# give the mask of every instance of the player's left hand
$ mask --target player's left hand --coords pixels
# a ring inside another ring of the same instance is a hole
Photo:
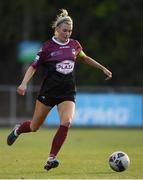
[[[106,76],[107,76],[105,80],[108,80],[112,78],[112,72],[105,68],[104,67],[103,71]]]

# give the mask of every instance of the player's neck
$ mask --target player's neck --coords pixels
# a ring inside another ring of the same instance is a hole
[[[69,43],[69,39],[65,42],[61,41],[57,36],[53,36],[52,39],[52,40],[58,44],[63,45],[65,45]]]

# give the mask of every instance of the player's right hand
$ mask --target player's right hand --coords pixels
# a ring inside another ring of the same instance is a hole
[[[20,95],[24,96],[27,88],[27,86],[22,84],[17,88],[17,93]]]

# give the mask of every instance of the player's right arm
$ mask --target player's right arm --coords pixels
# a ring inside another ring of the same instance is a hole
[[[17,89],[17,93],[20,95],[25,95],[26,89],[27,89],[27,85],[31,78],[32,78],[36,71],[36,70],[32,65],[30,66],[29,67],[26,72],[22,81],[22,82]]]
[[[43,63],[43,59],[45,59],[45,52],[43,48],[44,47],[42,47],[37,54],[35,59],[33,63],[29,67],[26,72],[22,81],[22,82],[17,89],[17,93],[20,95],[25,95],[25,94],[27,87],[28,83],[35,73],[38,67]]]

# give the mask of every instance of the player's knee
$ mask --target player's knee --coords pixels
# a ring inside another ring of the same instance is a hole
[[[31,132],[36,132],[39,128],[39,127],[32,125],[30,125]]]
[[[60,124],[63,126],[65,126],[69,128],[71,125],[71,121],[66,121]]]

